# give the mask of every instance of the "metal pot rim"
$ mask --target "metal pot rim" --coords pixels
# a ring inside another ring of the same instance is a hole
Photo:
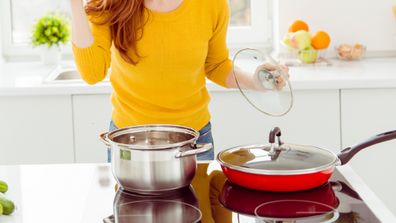
[[[332,151],[316,147],[319,150],[324,151],[334,158],[333,161],[323,165],[312,168],[301,169],[295,170],[275,170],[255,169],[231,164],[221,159],[222,154],[235,150],[242,148],[251,148],[264,147],[268,147],[268,145],[260,144],[256,144],[254,145],[238,146],[227,149],[222,151],[217,154],[216,159],[221,165],[230,169],[246,173],[256,174],[263,175],[281,175],[285,176],[290,175],[298,175],[314,173],[320,172],[336,166],[340,165],[340,161],[336,154]]]
[[[184,146],[190,144],[194,144],[199,137],[199,132],[191,128],[185,126],[169,124],[149,124],[147,125],[137,125],[118,129],[107,133],[105,137],[108,142],[112,145],[113,144],[124,148],[122,149],[139,150],[166,150],[173,149]],[[170,144],[156,145],[141,145],[129,144],[119,143],[112,140],[115,137],[128,133],[140,132],[145,131],[149,131],[151,130],[172,131],[187,134],[192,136],[191,139],[175,143]]]

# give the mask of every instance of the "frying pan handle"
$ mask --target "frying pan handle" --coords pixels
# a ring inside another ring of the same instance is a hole
[[[372,137],[365,141],[361,143],[354,146],[349,147],[342,150],[340,154],[338,154],[338,157],[341,162],[341,166],[347,163],[353,156],[361,150],[363,149],[379,143],[391,140],[396,138],[396,130],[395,130],[387,132],[383,133],[382,133]]]
[[[349,196],[350,197],[360,200],[362,200],[358,193],[351,188],[346,184],[344,182],[338,181],[334,181],[330,182],[331,185],[333,189],[334,190],[340,192]]]
[[[273,144],[274,142],[275,144],[275,137],[278,137],[278,143],[279,145],[283,144],[280,139],[281,133],[281,131],[279,127],[275,127],[270,131],[269,138],[269,143]]]

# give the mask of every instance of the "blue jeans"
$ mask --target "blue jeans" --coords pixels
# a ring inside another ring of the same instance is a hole
[[[206,125],[199,131],[200,135],[196,142],[197,144],[206,143],[212,143],[213,147],[212,149],[208,151],[197,155],[197,159],[200,160],[213,160],[214,158],[214,144],[211,129],[211,124],[210,122]],[[109,130],[110,132],[115,130],[118,129],[115,125],[113,121],[110,122]],[[111,162],[111,151],[112,150],[108,149],[107,154],[108,162]]]

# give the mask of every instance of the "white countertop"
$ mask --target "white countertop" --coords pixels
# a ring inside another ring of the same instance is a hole
[[[396,88],[396,57],[390,58],[369,58],[359,61],[346,62],[334,59],[331,66],[319,65],[307,65],[290,67],[291,82],[294,90],[333,89],[379,88]],[[63,84],[59,83],[44,83],[44,81],[55,68],[36,62],[14,62],[0,64],[0,95],[4,96],[23,95],[60,95],[83,94],[106,94],[112,91],[110,83],[106,81],[95,85],[89,85],[81,81]],[[226,89],[208,81],[208,91],[231,91],[236,89]]]

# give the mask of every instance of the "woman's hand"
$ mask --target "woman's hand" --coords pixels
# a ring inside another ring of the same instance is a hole
[[[226,81],[226,86],[229,88],[238,88],[259,91],[277,90],[281,90],[286,86],[286,81],[289,77],[288,71],[289,71],[288,67],[282,65],[278,66],[271,64],[267,63],[257,67],[255,72],[248,72],[243,70],[236,66],[231,70],[227,76]],[[279,67],[279,69],[276,68]]]
[[[281,90],[285,87],[286,83],[286,79],[290,78],[288,73],[289,71],[288,67],[282,65],[278,66],[271,64],[268,63],[258,66],[253,76],[253,80],[255,88],[255,90],[261,91],[274,90]]]

